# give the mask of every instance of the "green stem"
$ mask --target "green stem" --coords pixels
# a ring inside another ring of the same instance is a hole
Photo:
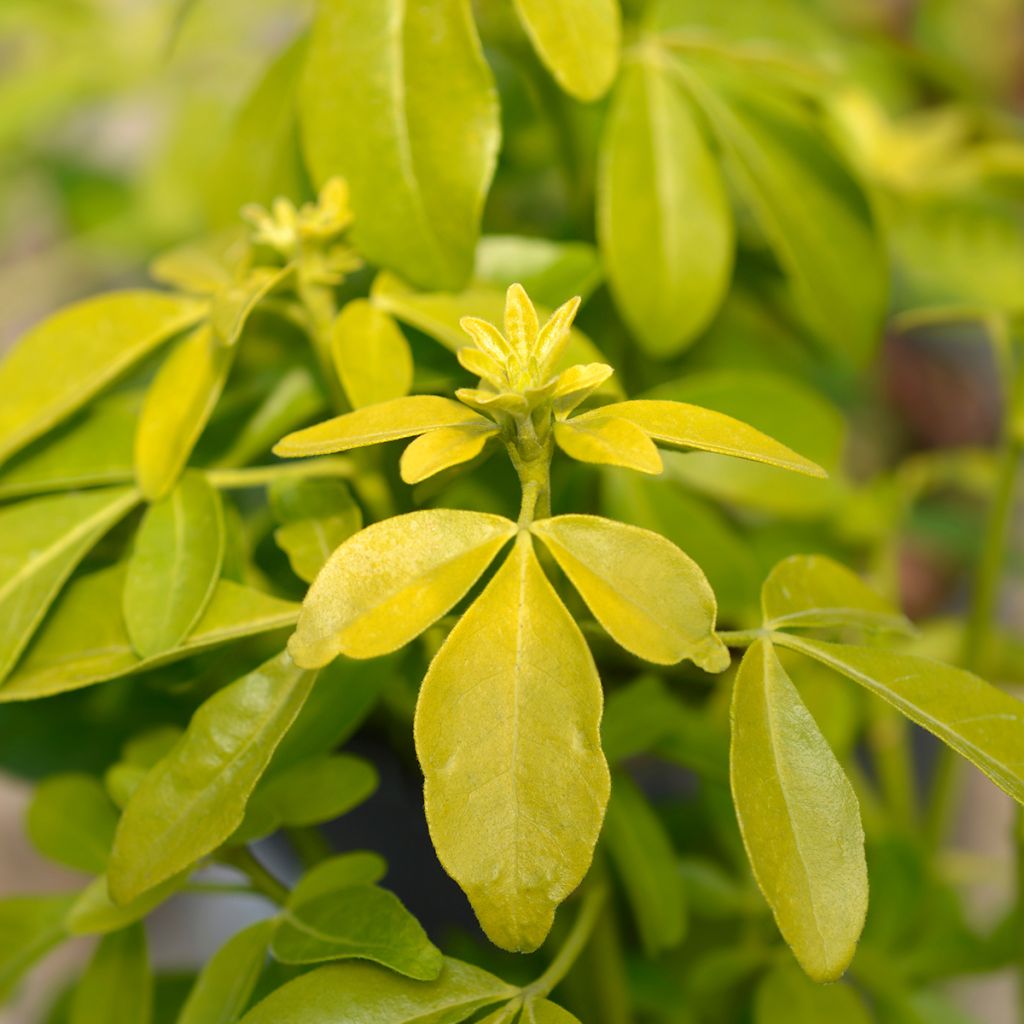
[[[264,486],[282,478],[331,477],[352,478],[355,472],[351,461],[338,457],[325,457],[296,462],[285,462],[273,465],[235,468],[221,468],[208,470],[205,475],[212,486],[223,490],[244,489]]]
[[[587,892],[572,929],[558,953],[541,976],[523,990],[524,994],[527,998],[547,996],[567,974],[588,942],[605,902],[607,891],[605,885],[598,885]]]
[[[307,870],[315,866],[332,855],[334,851],[332,846],[320,830],[314,826],[286,828],[285,833],[302,864]]]
[[[765,636],[771,635],[772,631],[761,629],[747,630],[721,631],[717,633],[718,638],[727,646],[732,647],[746,647],[751,645],[757,640]]]
[[[247,846],[223,852],[220,858],[222,862],[242,872],[249,880],[253,889],[274,903],[283,906],[289,897],[289,889],[272,874],[254,855]]]

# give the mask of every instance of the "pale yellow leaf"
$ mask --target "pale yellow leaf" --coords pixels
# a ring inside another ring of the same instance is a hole
[[[604,414],[602,409],[575,419],[556,423],[554,429],[555,440],[560,448],[571,457],[579,461],[624,467],[651,474],[660,474],[663,469],[662,460],[655,446],[645,432],[626,419]]]
[[[356,409],[408,395],[412,385],[413,363],[409,346],[401,330],[390,315],[363,299],[357,299],[347,304],[334,322],[331,332],[331,351],[336,369],[350,403]]]
[[[480,454],[489,439],[497,434],[497,428],[493,425],[487,428],[474,426],[440,428],[416,438],[404,451],[400,461],[401,478],[408,484],[415,484],[441,471],[468,461]]]
[[[582,365],[576,365],[567,369],[559,376],[552,396],[556,415],[567,416],[581,403],[602,385],[614,372],[613,368],[603,363],[593,363]]]

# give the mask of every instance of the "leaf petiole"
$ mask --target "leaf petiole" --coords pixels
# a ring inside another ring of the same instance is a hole
[[[604,905],[608,888],[602,883],[590,889],[587,893],[568,937],[546,970],[532,983],[523,989],[524,1000],[536,997],[546,997],[565,977],[588,942]]]

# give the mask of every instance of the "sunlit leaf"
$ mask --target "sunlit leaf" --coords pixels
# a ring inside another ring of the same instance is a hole
[[[317,185],[335,175],[345,176],[351,188],[355,219],[353,239],[368,260],[394,268],[421,286],[460,287],[470,272],[484,197],[494,169],[500,134],[496,89],[477,36],[468,0],[405,3],[391,0],[362,6],[331,0],[320,4],[312,32],[300,103],[305,156]]]
[[[24,973],[35,963],[65,938],[64,917],[75,898],[74,894],[61,893],[50,895],[25,895],[9,897],[0,900],[0,1001],[6,1001]]]
[[[398,649],[419,634],[460,600],[516,530],[515,524],[502,517],[466,511],[440,509],[418,511],[376,523],[350,538],[336,550],[306,595],[297,629],[288,646],[298,663],[312,667],[326,664],[339,654],[360,658],[374,657]]]
[[[52,775],[35,787],[26,817],[26,830],[35,847],[46,856],[79,871],[95,874],[105,872],[118,815],[114,806],[100,781],[92,776],[81,774]]]
[[[8,674],[32,637],[51,604],[74,569],[101,537],[137,503],[139,494],[132,488],[117,488],[38,498],[0,508],[0,681]]]
[[[195,714],[181,741],[149,774],[127,804],[117,831],[110,864],[110,891],[117,902],[127,902],[202,858],[230,836],[242,821],[247,801],[282,737],[298,713],[313,684],[314,675],[297,667],[285,652],[210,697]]]
[[[335,366],[347,396],[354,409],[407,395],[412,385],[413,365],[409,345],[400,329],[390,316],[366,300],[358,299],[347,304],[333,324],[331,334],[331,350]]]
[[[655,446],[644,431],[624,418],[595,414],[585,415],[575,419],[557,422],[554,427],[555,440],[560,448],[571,457],[579,461],[617,466],[657,475],[663,470],[662,460]]]
[[[422,435],[414,440],[404,451],[400,461],[401,478],[408,484],[415,484],[440,472],[473,459],[481,453],[488,441],[497,435],[498,429],[495,425],[483,426],[471,425],[441,428]]]
[[[804,970],[816,981],[834,980],[844,972],[854,953],[866,917],[868,890],[863,834],[857,798],[842,769],[784,671],[770,642],[758,640],[746,652],[735,681],[732,710],[731,781],[737,815],[754,875],[774,913],[778,926]]]
[[[673,664],[686,657],[710,671],[722,671],[730,662],[727,650],[714,634],[716,609],[714,595],[698,565],[668,540],[652,532],[596,516],[570,515],[538,520],[530,530],[540,538],[581,594],[595,617],[619,643],[638,656],[660,664]]]
[[[5,396],[0,413],[0,462],[77,409],[105,385],[168,338],[198,321],[206,312],[205,302],[154,291],[115,292],[86,300],[63,309],[26,333],[0,365],[0,393]]]
[[[150,1024],[153,1013],[153,981],[148,957],[145,931],[141,923],[111,934],[101,940],[75,989],[68,1018],[69,1024]]]
[[[496,945],[512,950],[536,949],[550,929],[556,906],[576,888],[589,866],[608,795],[609,777],[597,734],[603,696],[594,663],[580,631],[540,569],[528,534],[521,534],[514,549],[480,597],[461,618],[434,659],[421,688],[415,722],[416,747],[425,778],[425,808],[433,842],[443,865],[465,890],[486,933]]]

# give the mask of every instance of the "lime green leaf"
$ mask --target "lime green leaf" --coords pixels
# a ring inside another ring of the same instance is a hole
[[[584,302],[601,282],[602,274],[599,257],[592,245],[577,241],[557,241],[527,236],[490,235],[480,238],[477,248],[473,279],[481,284],[505,290],[515,282],[520,283],[533,300],[543,307],[555,308],[569,295],[580,295]]]
[[[754,1001],[754,1024],[870,1024],[874,1019],[853,987],[845,984],[822,986],[811,981],[791,964],[783,964],[776,967],[764,976],[758,986]]]
[[[258,922],[235,934],[204,966],[197,979],[177,1020],[177,1024],[234,1024],[246,1009],[266,960],[268,947],[277,922],[272,919]]]
[[[854,953],[866,914],[868,890],[863,833],[856,796],[842,769],[784,671],[770,642],[758,639],[745,654],[735,681],[732,710],[731,785],[739,823],[754,875],[774,913],[779,928],[804,970],[817,981],[836,980],[846,969]]]
[[[488,441],[497,435],[499,429],[492,424],[488,426],[471,425],[441,428],[422,435],[414,440],[404,451],[400,461],[401,478],[408,484],[415,484],[440,472],[473,459],[481,453]]]
[[[490,425],[488,421],[456,401],[438,396],[420,395],[398,398],[349,413],[286,436],[273,448],[276,454],[287,457],[327,454],[414,436],[439,428],[467,424]]]
[[[479,1024],[514,1024],[518,1017],[522,1008],[522,999],[515,999],[498,1008],[480,1020]]]
[[[118,816],[115,808],[102,784],[93,776],[82,774],[54,775],[42,781],[35,789],[27,813],[26,824],[29,837],[38,850],[46,856],[79,871],[95,874],[105,871]]]
[[[477,36],[468,0],[403,3],[398,0],[356,6],[334,0],[320,4],[313,27],[300,105],[306,159],[317,185],[338,174],[351,185],[355,222],[352,234],[358,249],[372,262],[392,267],[417,284],[449,288],[461,286],[470,272],[484,198],[493,173],[501,133],[496,91]]]
[[[0,473],[0,499],[78,488],[130,483],[133,478],[133,438],[139,412],[140,396],[135,392],[127,392],[97,400],[75,417],[13,456]]]
[[[356,851],[329,858],[312,868],[300,879],[289,895],[288,906],[293,907],[319,898],[337,890],[360,885],[371,885],[379,881],[386,874],[387,864],[378,854],[367,851]]]
[[[149,507],[139,529],[128,565],[123,600],[125,624],[135,650],[143,659],[160,655],[180,645],[203,615],[217,586],[225,548],[225,529],[220,495],[199,472],[186,473],[167,497]]]
[[[582,101],[595,100],[605,93],[611,84],[618,68],[621,30],[618,0],[515,0],[517,13],[540,58],[564,90]]]
[[[55,894],[51,895],[31,895],[10,897],[0,900],[0,1002],[6,1001],[25,972],[66,937],[64,918],[75,894]]]
[[[215,337],[209,325],[204,324],[180,341],[162,365],[148,390],[138,423],[134,446],[134,459],[136,478],[144,495],[151,501],[159,500],[170,492],[184,467],[222,392],[234,355],[234,349],[225,347]]]
[[[714,634],[716,607],[713,592],[699,567],[672,543],[654,532],[595,516],[569,515],[537,520],[530,528],[544,542],[598,620],[617,642],[638,656],[660,664],[673,664],[687,657],[708,671],[722,671],[730,663],[727,650]]]
[[[227,839],[242,821],[247,801],[282,737],[295,718],[312,686],[314,675],[297,667],[284,652],[209,698],[194,715],[188,729],[171,753],[155,766],[128,802],[119,825],[110,862],[110,891],[117,903],[127,902],[202,858]]]
[[[514,523],[502,517],[467,511],[438,509],[413,512],[371,525],[342,544],[330,559],[308,592],[289,648],[298,663],[311,667],[323,666],[339,654],[361,659],[393,652],[417,636],[461,599],[517,529]]]
[[[374,885],[357,884],[290,904],[283,914],[272,943],[271,952],[278,961],[290,964],[308,964],[350,958],[371,960],[408,977],[428,981],[438,978],[443,966],[443,959],[439,950],[431,943],[420,925],[393,893]]]
[[[331,348],[334,364],[347,396],[354,409],[407,395],[412,385],[413,364],[408,342],[391,316],[364,299],[357,299],[347,304],[334,322],[331,332]]]
[[[721,302],[731,276],[733,253],[733,222],[724,185],[690,101],[656,55],[645,55],[625,70],[617,89],[602,143],[598,191],[598,234],[609,283],[624,318],[648,354],[664,358],[683,350],[708,323]]]
[[[141,923],[107,935],[100,942],[74,992],[69,1015],[69,1024],[150,1024],[153,1012],[153,981],[147,953],[146,933]]]
[[[206,610],[188,638],[179,647],[151,658],[140,659],[134,652],[124,625],[121,606],[126,571],[124,565],[102,570],[74,582],[61,597],[16,670],[0,689],[0,702],[34,699],[79,688],[178,660],[235,639],[281,629],[294,624],[299,609],[294,604],[221,579]]]
[[[415,721],[416,748],[425,778],[425,804],[430,833],[442,864],[466,892],[486,933],[496,945],[512,950],[533,950],[549,932],[557,905],[576,888],[589,867],[608,796],[609,777],[597,734],[603,696],[593,660],[578,628],[541,570],[528,533],[520,535],[512,552],[482,594],[458,622],[432,663],[421,688]]]
[[[0,681],[7,675],[32,637],[49,607],[74,569],[101,537],[138,502],[138,494],[134,489],[118,488],[83,493],[37,498],[0,509]]]
[[[579,461],[625,467],[651,474],[660,474],[663,469],[662,460],[655,446],[645,432],[626,419],[591,413],[574,419],[555,423],[554,434],[558,446],[571,457]]]
[[[110,898],[108,875],[104,874],[97,877],[81,892],[67,913],[65,925],[71,935],[105,934],[122,929],[145,917],[181,889],[188,880],[188,872],[182,872],[123,905],[115,905]]]
[[[214,294],[210,315],[210,322],[215,339],[229,349],[238,342],[249,318],[259,303],[294,270],[288,265],[281,268],[258,267],[250,271],[245,278]]]
[[[0,393],[5,396],[0,415],[0,462],[82,405],[110,381],[166,339],[198,321],[205,314],[206,303],[184,297],[142,290],[112,293],[77,303],[51,316],[24,335],[0,366]]]
[[[642,793],[627,775],[617,774],[614,780],[603,832],[603,839],[624,885],[644,949],[652,956],[676,946],[682,941],[686,925],[684,892],[674,850],[662,824]]]
[[[313,581],[334,550],[360,528],[361,523],[354,522],[351,516],[341,515],[321,518],[310,518],[284,524],[274,531],[274,541],[286,554],[292,569],[298,577],[308,583]]]
[[[906,617],[868,586],[852,571],[827,557],[815,555],[794,555],[780,562],[774,567],[763,585],[761,599],[765,628],[822,627],[852,625],[870,629],[908,631],[912,628]]]
[[[556,1004],[546,999],[527,1001],[522,1018],[523,1024],[581,1024],[575,1016]]]
[[[172,288],[198,295],[211,295],[229,287],[243,275],[252,262],[252,250],[245,229],[237,224],[240,203],[232,212],[232,227],[195,241],[185,242],[162,252],[150,263],[149,272],[153,279]]]
[[[926,658],[877,649],[838,644],[778,633],[779,643],[812,657],[858,683],[890,703],[917,724],[930,731],[971,762],[1018,802],[1024,803],[1024,770],[1020,756],[1024,745],[1024,703],[998,689],[972,673]]]
[[[663,400],[634,400],[607,405],[575,418],[572,423],[581,426],[592,418],[615,417],[627,420],[639,427],[658,443],[672,447],[693,448],[768,464],[814,477],[823,477],[827,474],[819,466],[747,424],[721,413],[695,405]]]

